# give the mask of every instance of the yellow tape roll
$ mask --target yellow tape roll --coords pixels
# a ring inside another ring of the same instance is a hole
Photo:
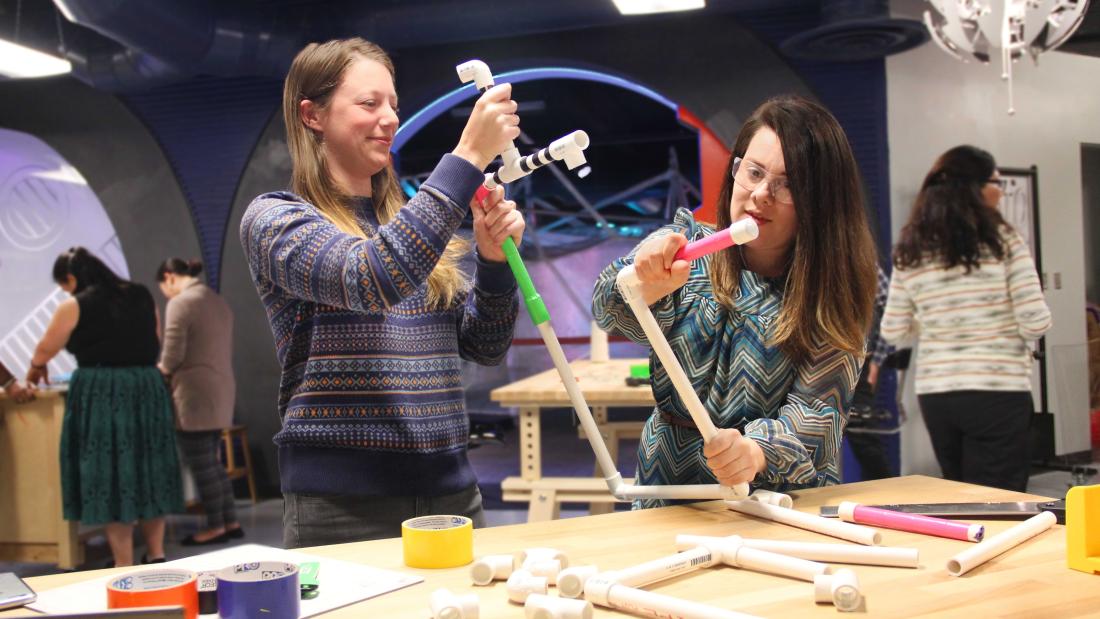
[[[447,515],[436,515],[408,519],[402,523],[403,552],[405,565],[415,568],[448,568],[466,565],[473,561],[473,546],[472,521],[467,517]]]

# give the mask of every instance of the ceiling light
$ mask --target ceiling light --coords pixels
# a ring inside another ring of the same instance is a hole
[[[612,0],[622,15],[635,15],[692,10],[704,8],[706,0]]]
[[[1080,24],[1090,0],[928,0],[936,12],[928,11],[924,12],[924,20],[934,42],[948,54],[965,61],[973,58],[986,64],[995,54],[999,54],[1002,66],[1001,78],[1007,82],[1009,93],[1009,114],[1014,114],[1012,83],[1012,64],[1026,53],[1037,63],[1039,54],[1056,48],[1068,39]]]
[[[21,45],[0,39],[0,76],[16,79],[41,77],[69,73],[72,65],[69,61],[46,54]]]

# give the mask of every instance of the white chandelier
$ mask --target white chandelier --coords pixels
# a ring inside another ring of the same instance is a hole
[[[1012,85],[1012,64],[1026,52],[1037,64],[1039,54],[1056,48],[1067,40],[1080,25],[1090,0],[927,0],[936,12],[924,11],[924,22],[932,38],[941,49],[958,59],[968,61],[971,57],[983,63],[988,63],[996,48],[1000,51],[1002,70],[1001,78],[1007,82],[1009,95],[1009,114],[1015,114]]]

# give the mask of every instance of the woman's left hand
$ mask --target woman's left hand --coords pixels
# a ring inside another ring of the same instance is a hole
[[[471,203],[474,233],[477,249],[482,259],[492,262],[503,262],[506,258],[501,246],[508,237],[513,238],[517,247],[520,245],[525,227],[525,221],[522,215],[517,209],[514,201],[504,199],[504,188],[497,186],[481,204],[475,196]]]
[[[719,429],[717,435],[706,444],[703,449],[709,467],[714,473],[721,485],[728,486],[751,482],[766,465],[766,460],[762,450],[755,440],[745,437],[736,429]]]

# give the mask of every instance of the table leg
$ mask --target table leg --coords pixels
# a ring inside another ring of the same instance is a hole
[[[614,434],[608,430],[606,425],[609,419],[608,406],[593,406],[591,408],[595,422],[600,431],[600,437],[607,446],[611,459],[617,466],[618,462],[618,441]],[[614,503],[590,503],[590,514],[594,515],[601,514],[605,514],[614,511]],[[597,461],[594,468],[594,476],[603,478],[604,474]]]
[[[541,478],[541,455],[540,408],[536,406],[521,406],[519,410],[520,424],[520,470],[521,478],[528,481],[536,480]]]
[[[557,498],[557,491],[553,489],[536,489],[532,491],[529,507],[529,511],[528,522],[540,522],[558,519],[560,515],[560,504]]]

